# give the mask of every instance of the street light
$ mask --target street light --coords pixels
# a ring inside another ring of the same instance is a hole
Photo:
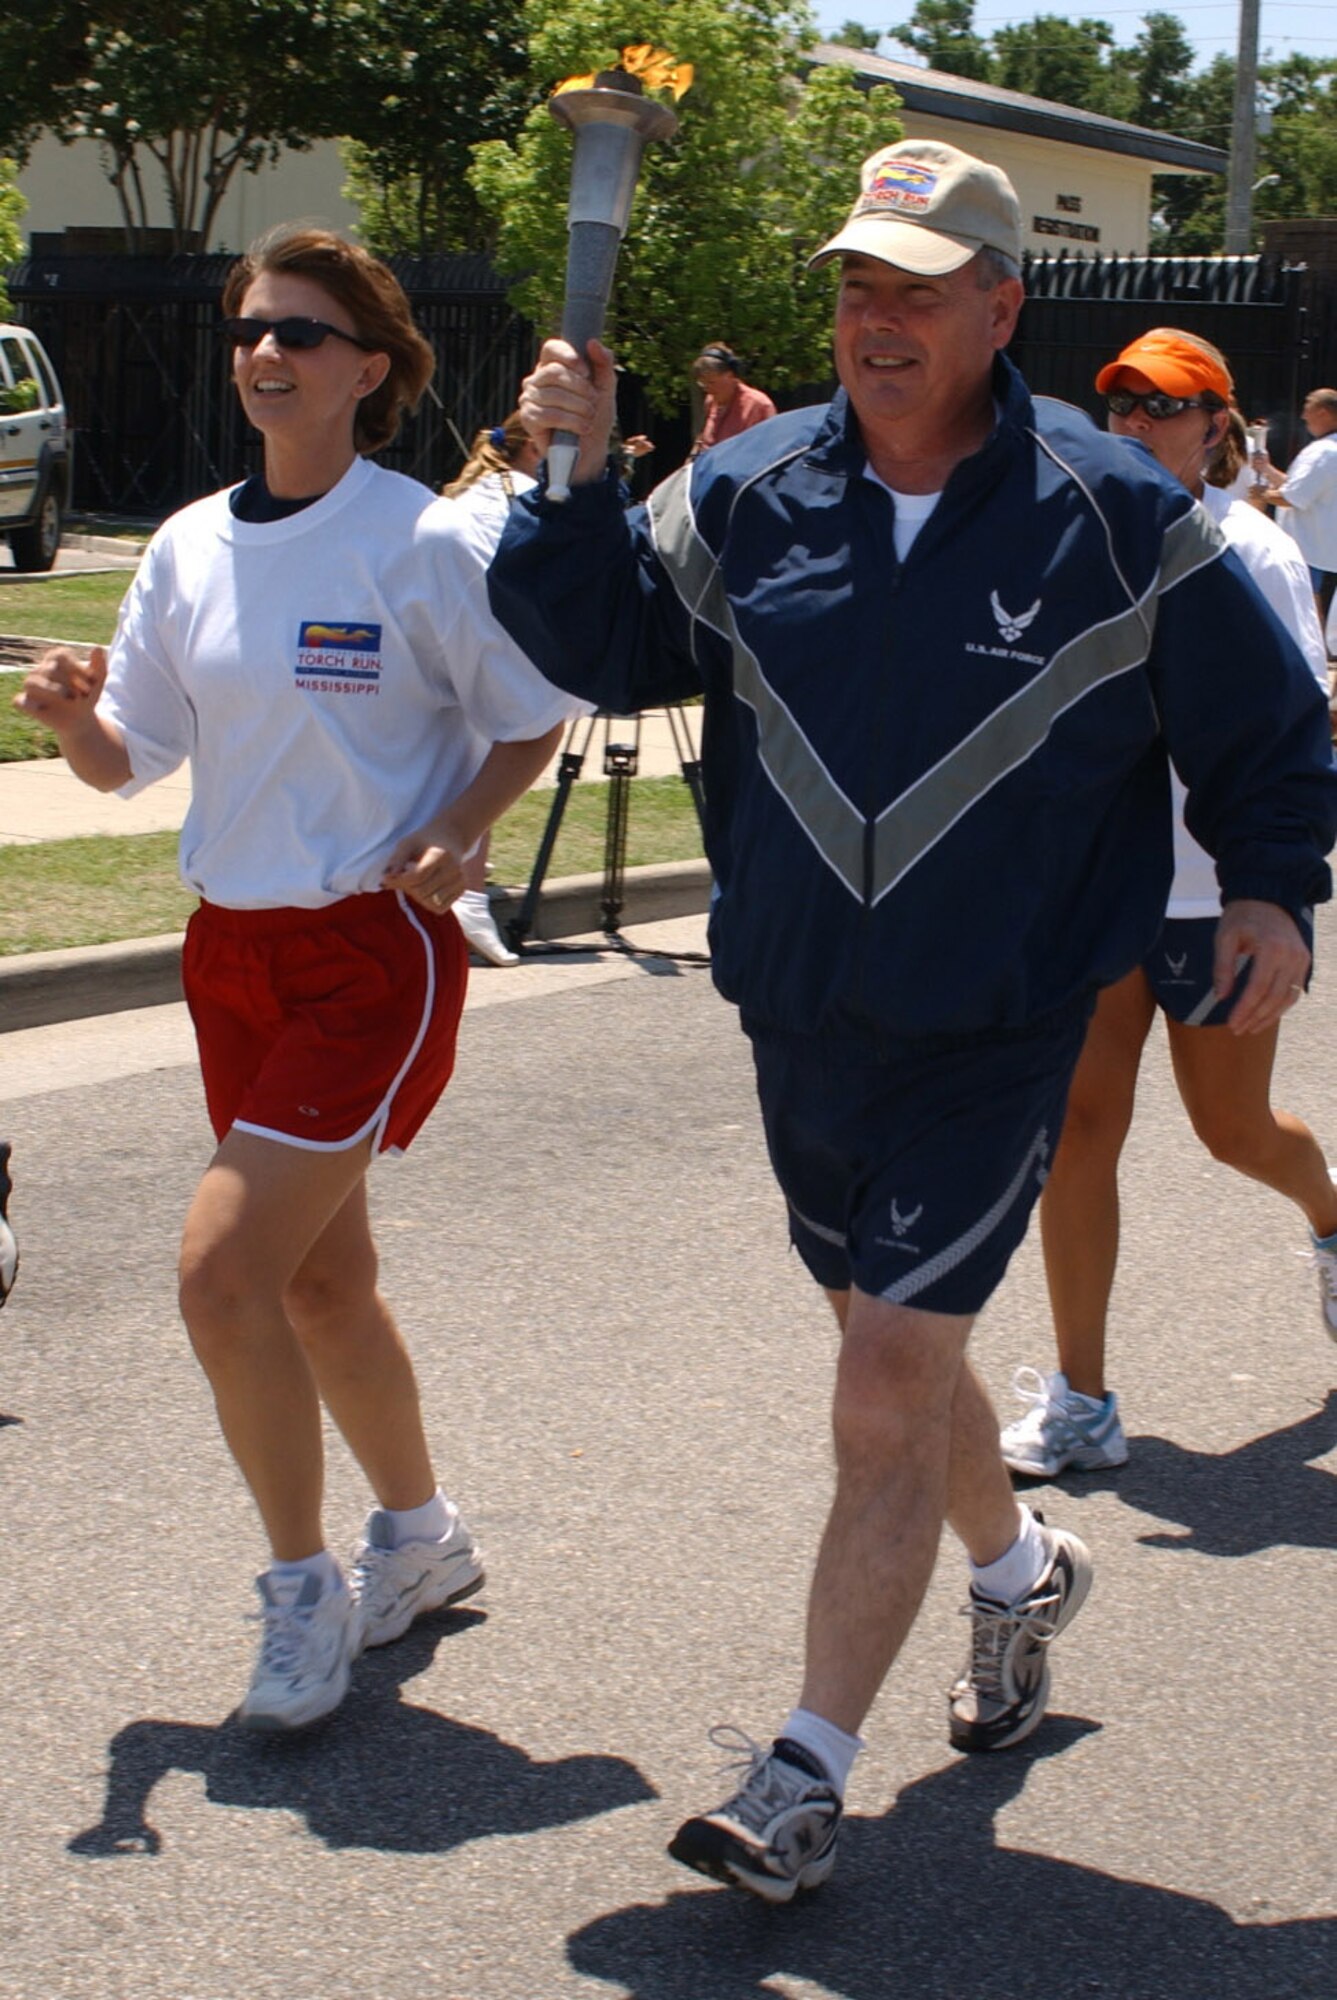
[[[1263,187],[1280,184],[1282,177],[1277,173],[1270,173],[1260,178],[1254,182],[1250,191],[1252,195]]]

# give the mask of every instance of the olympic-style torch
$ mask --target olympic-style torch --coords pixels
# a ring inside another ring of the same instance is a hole
[[[572,175],[568,207],[568,255],[561,332],[583,359],[588,341],[602,334],[620,244],[627,227],[645,142],[669,138],[678,128],[678,117],[668,106],[644,95],[645,85],[670,87],[676,99],[691,84],[692,70],[661,51],[642,45],[623,50],[623,66],[561,83],[547,103],[551,114],[573,131]],[[569,480],[579,454],[579,440],[572,432],[555,431],[548,453],[548,499],[564,502],[569,496]]]

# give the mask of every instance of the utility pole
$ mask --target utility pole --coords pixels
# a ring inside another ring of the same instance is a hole
[[[1260,0],[1240,0],[1237,64],[1233,109],[1225,226],[1225,254],[1246,254],[1250,248],[1252,199],[1254,181]]]

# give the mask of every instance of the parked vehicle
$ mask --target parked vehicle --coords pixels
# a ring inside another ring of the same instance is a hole
[[[71,449],[63,393],[51,363],[39,340],[26,326],[0,323],[0,535],[7,536],[17,569],[38,572],[50,570],[55,561],[71,491]]]

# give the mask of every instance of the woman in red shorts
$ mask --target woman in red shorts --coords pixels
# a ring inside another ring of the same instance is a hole
[[[415,1616],[467,1596],[482,1584],[482,1555],[432,1467],[410,1357],[378,1288],[365,1182],[371,1158],[407,1147],[451,1075],[468,958],[451,906],[462,885],[462,863],[495,820],[542,771],[573,703],[543,680],[489,617],[484,572],[489,548],[446,501],[370,461],[426,387],[434,360],[390,271],[363,250],[326,231],[291,227],[264,239],[232,269],[222,299],[235,388],[264,445],[263,473],[182,509],[156,533],[125,602],[109,655],[54,650],[27,679],[17,704],[55,729],[72,770],[95,788],[131,794],[190,760],[193,796],[180,841],[181,874],[202,900],[189,925],[182,969],[218,1146],[187,1214],[181,1257],[180,1305],[230,1449],[257,1503],[273,1558],[259,1581],[263,1636],[239,1720],[258,1731],[291,1731],[325,1716],[342,1701],[357,1651],[398,1638]],[[376,1500],[348,1577],[326,1544],[322,1520],[322,1402],[366,1474]]]

